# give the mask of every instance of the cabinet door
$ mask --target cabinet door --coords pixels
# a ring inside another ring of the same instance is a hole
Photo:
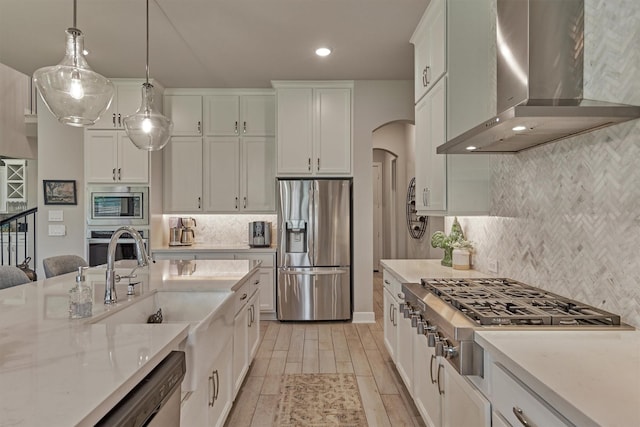
[[[414,402],[427,426],[436,427],[441,426],[441,397],[438,389],[437,376],[439,363],[438,359],[435,355],[435,348],[428,347],[426,336],[416,334],[414,337]]]
[[[85,177],[88,182],[114,183],[117,179],[117,153],[118,137],[116,131],[98,131],[90,130],[85,132]]]
[[[173,137],[170,142],[163,150],[164,171],[163,178],[164,210],[168,212],[196,212],[202,210],[202,184],[203,180],[202,169],[202,139],[198,137]]]
[[[312,171],[313,109],[313,90],[309,88],[283,88],[277,90],[277,173],[288,175],[310,175]]]
[[[274,138],[268,137],[248,137],[243,139],[242,148],[242,177],[241,181],[242,191],[242,202],[239,210],[255,212],[275,212],[275,142]]]
[[[234,319],[233,350],[232,375],[233,381],[233,398],[235,398],[242,384],[243,380],[248,368],[248,335],[250,315],[250,305],[245,303],[236,315]]]
[[[275,95],[245,95],[241,97],[241,134],[245,136],[274,136],[276,123],[275,120]]]
[[[416,134],[416,207],[418,211],[426,211],[443,213],[446,209],[446,155],[436,153],[437,147],[445,142],[446,110],[446,78],[444,78],[417,104],[415,116],[416,124],[415,130]]]
[[[239,138],[227,137],[207,137],[204,142],[204,189],[205,211],[212,212],[231,212],[239,210],[242,202],[239,195],[239,168],[240,142]]]
[[[231,408],[233,400],[232,355],[230,351],[222,351],[213,363],[209,382],[208,423],[205,425],[219,427],[223,426],[226,418]],[[226,346],[232,345],[230,341]]]
[[[247,304],[248,308],[248,330],[247,334],[248,348],[247,366],[250,365],[257,352],[260,339],[260,299],[261,289],[259,288]]]
[[[426,37],[428,45],[427,48],[427,65],[428,67],[426,75],[427,85],[427,91],[446,73],[446,45],[447,5],[445,0],[433,0],[430,4],[427,13],[427,33]]]
[[[118,159],[117,178],[119,182],[128,183],[147,183],[149,180],[149,152],[147,151],[138,149],[131,141],[124,131],[119,131],[117,136],[118,140]]]
[[[120,129],[124,129],[124,123],[123,121],[126,116],[133,114],[140,108],[142,100],[142,82],[138,83],[132,83],[129,82],[125,83],[117,84],[117,127]],[[159,110],[158,105],[158,100],[154,96],[153,103],[153,107]]]
[[[394,362],[396,361],[397,333],[397,328],[396,330],[398,312],[397,311],[397,306],[393,297],[388,289],[384,287],[383,294],[384,324],[384,340],[385,346],[391,357]]]
[[[339,175],[347,175],[351,173],[351,90],[343,88],[320,88],[315,90],[316,118],[314,132],[314,157],[312,166],[316,174]]]
[[[206,136],[239,136],[241,133],[240,129],[241,125],[239,115],[239,101],[240,97],[237,95],[210,95],[203,98],[204,105],[205,133]]]
[[[112,101],[107,109],[91,127],[91,130],[113,130],[117,129],[117,90],[116,90],[113,97]]]
[[[413,337],[416,333],[416,329],[412,328],[410,318],[405,318],[401,312],[398,316],[397,325],[398,338],[397,342],[396,365],[398,371],[406,386],[409,392],[413,397]]]
[[[169,95],[164,97],[164,115],[170,118],[174,123],[172,136],[202,136],[202,96],[196,95]]]
[[[491,406],[489,401],[465,378],[460,375],[451,365],[448,361],[442,359],[442,363],[444,371],[444,392],[442,395],[443,423],[443,427],[457,427],[461,426],[470,427],[491,427]],[[549,424],[539,424],[542,425],[551,425]]]

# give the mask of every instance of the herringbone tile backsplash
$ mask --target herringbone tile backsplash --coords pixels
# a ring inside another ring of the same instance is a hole
[[[489,274],[488,263],[493,259],[498,261],[498,276],[513,278],[590,304],[621,315],[625,322],[640,328],[640,119],[511,155],[492,155],[491,216],[458,218],[468,238],[475,242],[474,268]],[[640,104],[640,0],[585,0],[585,98]],[[452,218],[446,218],[445,231],[450,229]]]

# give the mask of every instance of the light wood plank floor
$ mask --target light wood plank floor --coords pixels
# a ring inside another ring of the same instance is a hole
[[[374,273],[374,309],[376,320],[375,324],[356,324],[341,322],[298,323],[270,321],[261,321],[261,341],[259,349],[244,383],[241,388],[225,425],[231,427],[256,426],[270,426],[275,415],[275,410],[279,397],[279,386],[282,375],[286,373],[355,373],[369,426],[425,426],[396,370],[384,345],[382,279],[381,273]]]

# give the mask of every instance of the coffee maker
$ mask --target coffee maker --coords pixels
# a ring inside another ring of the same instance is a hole
[[[195,240],[195,233],[193,228],[196,226],[196,220],[191,217],[180,217],[180,222],[182,229],[181,237],[180,241],[182,245],[192,245]]]
[[[263,221],[254,221],[249,223],[249,235],[248,242],[250,247],[269,247],[271,244],[271,222]]]

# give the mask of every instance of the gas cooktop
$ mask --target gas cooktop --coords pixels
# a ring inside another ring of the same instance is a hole
[[[511,279],[503,278],[489,278],[477,279],[422,279],[422,286],[447,303],[464,314],[478,325],[484,325],[551,326],[555,325],[578,326],[620,326],[620,316],[599,309]]]

